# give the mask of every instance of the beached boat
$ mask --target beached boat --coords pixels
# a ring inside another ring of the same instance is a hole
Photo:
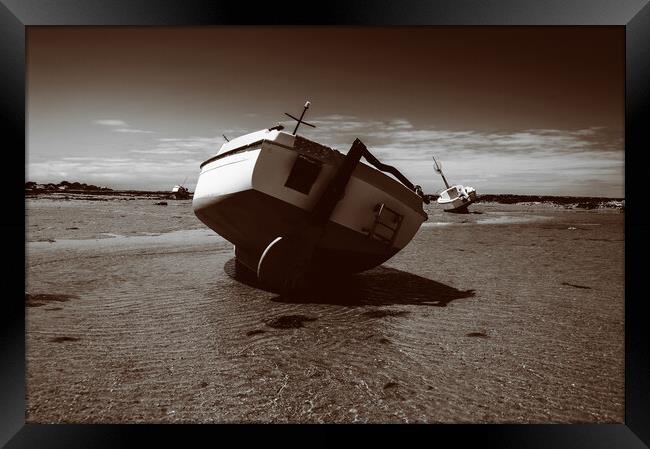
[[[172,193],[175,199],[188,199],[190,198],[190,194],[189,189],[185,187],[182,185],[175,185],[172,189]]]
[[[237,261],[256,273],[259,280],[273,286],[292,287],[301,279],[314,275],[342,274],[359,272],[381,264],[407,245],[427,218],[422,206],[423,196],[421,189],[413,184],[394,168],[379,162],[357,138],[346,155],[296,134],[300,124],[312,125],[302,120],[309,105],[308,101],[300,118],[291,117],[299,122],[292,133],[285,132],[282,125],[240,136],[224,143],[216,155],[203,162],[193,198],[193,208],[197,218],[234,245]],[[359,162],[362,156],[375,167]]]
[[[456,185],[450,186],[443,173],[440,162],[433,157],[435,171],[440,174],[445,184],[446,189],[440,193],[437,203],[446,211],[453,212],[468,212],[468,206],[474,202],[477,197],[476,190],[472,187],[460,185]]]
[[[442,206],[444,210],[451,211],[458,211],[467,208],[470,204],[476,200],[476,190],[472,187],[467,187],[460,185],[455,185],[441,192],[439,197],[437,203]]]

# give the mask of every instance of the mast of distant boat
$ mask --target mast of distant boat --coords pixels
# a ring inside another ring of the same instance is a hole
[[[434,170],[441,175],[447,189],[451,188],[443,173],[441,168],[441,164],[435,159],[435,156],[433,156],[434,166]]]

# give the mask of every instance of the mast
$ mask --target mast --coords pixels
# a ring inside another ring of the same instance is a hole
[[[306,101],[302,112],[300,118],[297,118],[290,114],[285,112],[285,116],[286,115],[293,119],[297,121],[297,123],[292,133],[294,135],[296,135],[296,133],[300,125],[303,124],[315,128],[315,126],[305,121],[303,121],[303,118],[306,112],[310,105],[310,101]]]
[[[450,186],[444,175],[442,171],[441,166],[435,158],[435,156],[433,156],[434,166],[434,170],[441,175],[447,189],[451,188],[450,187]]]

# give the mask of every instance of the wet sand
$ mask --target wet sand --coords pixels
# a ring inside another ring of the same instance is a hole
[[[191,212],[191,201],[169,201],[167,206],[155,205],[152,199],[98,201],[27,199],[27,421],[32,423],[237,422],[458,422],[531,423],[624,422],[624,214],[614,210],[568,210],[540,205],[475,204],[470,215],[452,215],[428,206],[429,218],[412,243],[381,267],[345,280],[334,280],[291,298],[261,290],[234,264],[232,246],[201,224]]]

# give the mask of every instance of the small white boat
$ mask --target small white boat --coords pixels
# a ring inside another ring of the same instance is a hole
[[[234,245],[237,261],[257,274],[259,280],[274,287],[292,288],[300,278],[315,274],[319,276],[360,272],[378,266],[407,245],[427,218],[422,206],[423,196],[420,188],[412,184],[394,168],[381,163],[370,154],[364,144],[357,139],[346,155],[296,134],[299,124],[311,125],[302,120],[309,105],[307,101],[300,118],[291,117],[298,121],[293,133],[284,132],[282,125],[240,136],[224,143],[216,155],[202,163],[193,199],[193,208],[197,218]],[[361,156],[372,164],[376,169],[359,161]],[[381,170],[388,171],[401,181],[391,178]]]
[[[474,202],[477,198],[476,190],[472,187],[460,185],[456,185],[450,186],[442,172],[441,164],[433,156],[435,171],[441,175],[447,189],[440,193],[437,203],[442,206],[445,211],[454,212],[467,212],[468,206]]]
[[[172,189],[171,193],[172,193],[176,200],[177,199],[188,199],[190,198],[190,194],[189,189],[188,189],[182,185],[175,185]]]
[[[465,187],[461,185],[454,185],[440,193],[437,203],[442,206],[444,210],[452,211],[464,209],[476,200],[476,190],[472,187]]]

